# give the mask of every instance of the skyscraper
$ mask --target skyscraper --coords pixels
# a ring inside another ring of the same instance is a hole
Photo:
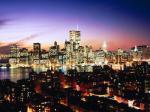
[[[57,56],[60,49],[58,48],[60,48],[56,41],[54,42],[54,46],[51,46],[49,49],[49,56],[52,57],[56,57]]]
[[[23,66],[28,66],[29,64],[29,56],[28,49],[24,48],[20,49],[20,56],[19,63]]]
[[[145,108],[146,112],[149,112],[150,110],[150,75],[148,73],[145,77]]]
[[[41,44],[39,43],[34,43],[33,46],[33,55],[34,63],[39,64],[40,63],[41,53]]]
[[[77,64],[77,57],[78,49],[80,45],[80,35],[81,37],[80,31],[76,30],[73,30],[69,31],[70,44],[71,50],[71,63],[72,65]]]
[[[9,61],[10,65],[14,67],[15,66],[19,63],[19,49],[17,45],[15,44],[13,45],[11,45],[10,50],[10,56]]]
[[[81,37],[80,31],[75,30],[71,30],[69,33],[70,40],[71,44],[71,48],[72,52],[73,50],[77,50],[80,44],[80,35]]]
[[[15,44],[13,45],[11,45],[10,50],[10,57],[15,58],[16,58],[20,55],[18,53],[19,51],[18,46]]]

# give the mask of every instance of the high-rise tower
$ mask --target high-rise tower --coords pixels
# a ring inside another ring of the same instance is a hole
[[[19,62],[19,49],[17,45],[15,44],[13,45],[11,45],[10,50],[10,55],[9,62],[11,66],[16,66]]]
[[[69,32],[69,36],[72,49],[71,47],[71,49],[72,51],[77,50],[80,44],[80,39],[81,41],[80,36],[81,36],[80,31],[76,30],[72,30]]]
[[[33,46],[34,54],[34,58],[35,60],[39,60],[40,59],[41,51],[41,44],[39,43],[34,43]]]

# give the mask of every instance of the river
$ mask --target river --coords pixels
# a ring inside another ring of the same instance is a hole
[[[25,79],[29,77],[29,72],[33,69],[29,68],[0,68],[0,80],[6,79],[10,79],[11,81],[16,82],[18,80]],[[45,71],[48,69],[40,68],[33,68],[35,72],[40,73],[38,72]]]

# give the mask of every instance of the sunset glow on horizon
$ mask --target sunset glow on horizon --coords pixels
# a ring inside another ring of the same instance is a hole
[[[42,44],[42,48],[46,48],[53,44],[54,41],[57,41],[63,47],[65,40],[68,40],[69,36],[69,30],[77,29],[76,28],[78,24],[81,34],[81,41],[82,45],[91,45],[95,49],[99,49],[104,41],[106,41],[108,45],[108,49],[113,50],[120,48],[127,49],[132,47],[136,45],[150,44],[150,40],[149,36],[150,34],[149,30],[150,22],[149,23],[150,15],[148,12],[150,11],[149,5],[150,3],[146,0],[142,5],[140,0],[136,0],[137,4],[129,0],[125,1],[125,0],[121,1],[117,0],[116,1],[110,0],[104,1],[106,0],[88,0],[84,1],[74,0],[74,2],[67,0],[22,0],[24,1],[16,0],[1,0],[0,3],[0,47],[8,46],[12,43],[18,43],[22,47],[26,47],[31,49],[34,42],[38,42]]]

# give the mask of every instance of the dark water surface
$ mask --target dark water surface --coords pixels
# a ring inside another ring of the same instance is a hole
[[[28,78],[29,74],[29,73],[31,70],[31,68],[0,68],[0,80],[5,79],[9,79],[14,82],[16,82],[18,80]]]
[[[42,71],[47,71],[48,68],[41,67],[38,67],[34,68],[0,68],[0,80],[6,79],[10,79],[11,81],[16,82],[16,81],[21,79],[25,79],[29,77],[29,73],[33,70],[32,69],[36,72],[38,73]]]

